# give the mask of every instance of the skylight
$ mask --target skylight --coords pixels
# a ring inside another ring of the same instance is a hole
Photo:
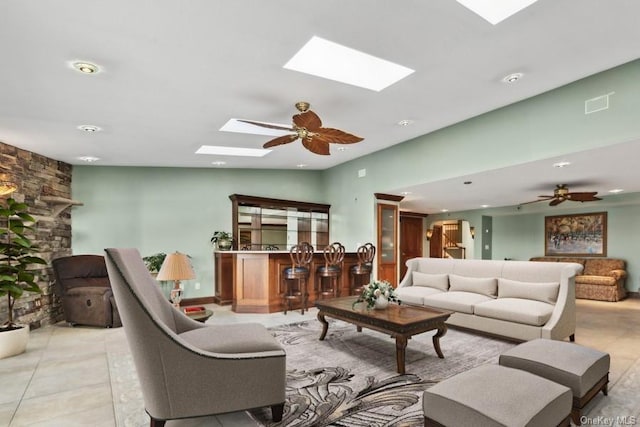
[[[285,64],[284,68],[348,84],[376,91],[380,91],[411,74],[414,70],[336,43],[314,36]]]
[[[271,152],[273,150],[260,149],[246,148],[236,147],[214,146],[202,145],[196,152],[196,154],[218,155],[233,156],[258,157],[262,157]]]
[[[240,133],[273,136],[282,136],[291,133],[288,131],[266,128],[242,122],[238,121],[240,119],[231,118],[218,130],[223,131]],[[287,124],[271,123],[265,122],[259,122],[262,123],[285,127],[292,125]]]
[[[494,25],[524,9],[537,1],[538,0],[456,0],[461,4],[480,16],[489,22]]]

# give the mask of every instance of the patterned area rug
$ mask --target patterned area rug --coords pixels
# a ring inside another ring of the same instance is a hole
[[[409,342],[406,353],[406,375],[396,373],[395,340],[381,333],[365,330],[359,334],[353,326],[342,321],[330,321],[329,331],[324,341],[318,341],[322,326],[317,322],[307,322],[283,326],[272,329],[276,337],[285,347],[287,354],[287,399],[283,421],[279,423],[272,423],[270,409],[255,410],[250,412],[256,421],[266,426],[293,426],[297,427],[326,426],[361,427],[386,426],[424,426],[421,400],[422,392],[432,385],[453,375],[486,363],[497,363],[499,354],[516,345],[511,342],[490,338],[450,329],[440,342],[445,358],[440,360],[434,351],[431,338],[435,331],[415,336]]]

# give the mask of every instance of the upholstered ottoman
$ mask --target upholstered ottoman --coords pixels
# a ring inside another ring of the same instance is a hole
[[[581,425],[580,421],[582,409],[601,390],[607,395],[608,377],[610,362],[610,358],[608,354],[572,343],[545,339],[536,339],[519,345],[502,354],[499,360],[499,365],[523,370],[545,378],[570,388],[573,395],[572,419],[577,426]]]
[[[572,396],[569,388],[521,370],[495,365],[483,365],[451,377],[426,390],[423,395],[423,405],[425,426],[487,427],[522,426],[569,426]]]

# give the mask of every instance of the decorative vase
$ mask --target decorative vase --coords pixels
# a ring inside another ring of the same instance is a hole
[[[386,309],[389,304],[389,300],[383,295],[379,295],[376,299],[374,305],[374,309]]]

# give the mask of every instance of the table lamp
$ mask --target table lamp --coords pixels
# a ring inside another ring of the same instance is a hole
[[[174,287],[170,293],[170,299],[175,307],[179,307],[182,297],[182,291],[180,287],[180,281],[185,280],[194,279],[195,275],[187,255],[177,252],[168,254],[163,263],[157,276],[157,280],[174,280]]]

